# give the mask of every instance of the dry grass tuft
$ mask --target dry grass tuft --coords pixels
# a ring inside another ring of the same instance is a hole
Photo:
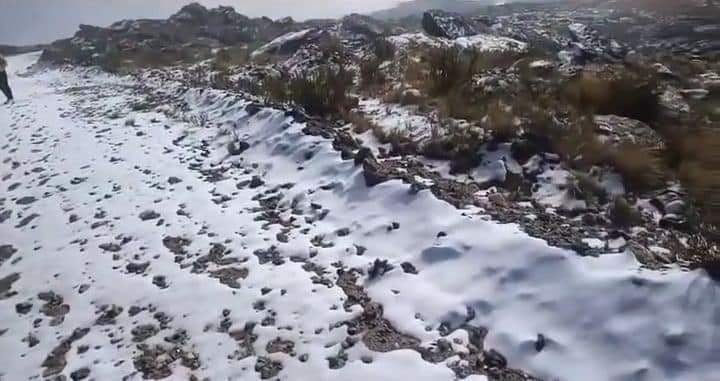
[[[658,152],[652,149],[634,144],[623,144],[613,149],[610,159],[610,165],[622,175],[625,185],[634,190],[642,192],[657,189],[664,185],[667,175],[666,169]]]
[[[480,130],[459,125],[453,121],[443,120],[441,125],[436,125],[432,131],[431,138],[421,147],[420,152],[425,156],[433,159],[444,160],[449,160],[451,163],[451,173],[463,173],[477,166],[480,162],[481,158],[479,154],[481,147],[486,142]]]
[[[268,100],[280,102],[291,102],[300,106],[311,115],[328,116],[334,114],[342,114],[348,107],[349,100],[347,96],[348,91],[353,82],[352,75],[341,64],[338,68],[324,67],[313,72],[294,76],[290,78],[270,77],[263,82],[263,92]]]
[[[360,64],[360,87],[365,90],[369,90],[381,86],[387,81],[380,69],[381,60],[375,57],[364,59]]]
[[[659,98],[656,92],[656,86],[653,80],[629,74],[613,79],[604,79],[586,73],[568,85],[566,93],[570,101],[581,109],[590,113],[607,115],[612,114],[639,120],[648,123],[652,123],[658,119],[660,112]]]

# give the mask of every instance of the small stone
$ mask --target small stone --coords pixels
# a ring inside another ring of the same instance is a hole
[[[90,369],[86,368],[82,368],[75,371],[70,374],[70,378],[74,381],[77,381],[86,379],[90,374]]]
[[[168,288],[169,286],[167,283],[166,277],[160,275],[158,276],[153,277],[152,283],[158,287],[162,289]]]
[[[418,274],[418,272],[414,265],[409,262],[403,262],[401,265],[402,268],[405,273],[412,274]]]
[[[159,218],[160,214],[154,211],[150,210],[146,210],[139,215],[139,218],[143,221],[153,220]]]
[[[257,188],[265,184],[265,182],[258,176],[253,176],[249,184],[249,186],[252,190],[253,189]]]
[[[32,308],[32,303],[27,302],[24,302],[16,304],[15,308],[17,313],[23,315],[28,313]]]

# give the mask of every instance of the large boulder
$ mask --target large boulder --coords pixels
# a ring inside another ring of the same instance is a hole
[[[277,38],[259,48],[251,54],[256,57],[268,54],[271,55],[291,55],[297,52],[301,47],[313,44],[320,44],[329,41],[332,37],[329,31],[318,28],[312,28],[294,32],[288,33]]]
[[[594,119],[596,127],[596,131],[603,141],[614,145],[627,144],[636,144],[645,147],[658,149],[663,147],[664,143],[662,137],[656,131],[646,124],[640,121],[615,115],[596,115]]]
[[[428,10],[423,14],[422,25],[425,32],[432,36],[441,37],[452,39],[469,36],[477,34],[477,30],[466,20],[459,14],[450,13],[440,10]]]
[[[568,25],[568,29],[571,41],[565,51],[571,53],[573,62],[581,65],[588,61],[599,59],[612,62],[623,60],[627,53],[627,49],[616,41],[603,36],[596,30],[582,23],[572,23]]]

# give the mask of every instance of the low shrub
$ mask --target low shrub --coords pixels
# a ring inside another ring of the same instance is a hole
[[[395,57],[396,51],[395,46],[384,37],[379,37],[374,39],[372,45],[372,49],[375,56],[381,61],[386,61],[391,60]]]
[[[515,121],[515,116],[512,111],[512,107],[505,105],[497,100],[489,105],[484,121],[488,129],[492,131],[494,140],[498,142],[506,142],[511,140],[519,134],[519,127]]]
[[[447,160],[451,161],[451,173],[461,173],[466,172],[480,164],[481,159],[480,150],[485,141],[484,137],[481,131],[476,129],[460,125],[455,122],[448,120],[444,120],[439,124],[434,126],[432,130],[430,139],[421,146],[420,151],[423,155],[432,159]]]
[[[268,101],[285,102],[291,102],[300,106],[307,112],[314,115],[325,116],[344,112],[348,105],[347,92],[353,82],[352,74],[341,65],[335,68],[327,65],[309,73],[295,75],[289,78],[281,77],[268,77],[262,82],[263,93]]]
[[[625,185],[634,190],[641,191],[647,191],[657,189],[663,185],[667,176],[667,172],[658,151],[635,144],[623,144],[614,148],[609,158],[611,166],[622,175]]]
[[[683,138],[682,150],[678,154],[680,162],[678,169],[678,176],[687,189],[690,195],[699,207],[699,211],[703,221],[716,226],[720,226],[720,132],[713,128],[703,128],[697,131],[688,132]]]
[[[386,79],[380,70],[381,60],[375,57],[371,57],[364,60],[360,63],[360,84],[361,88],[367,90],[385,83]]]
[[[429,72],[427,76],[427,80],[426,85],[428,93],[433,96],[442,96],[446,95],[452,90],[467,84],[475,72],[475,65],[479,56],[476,51],[461,50],[457,48],[435,48],[429,51],[428,58]]]

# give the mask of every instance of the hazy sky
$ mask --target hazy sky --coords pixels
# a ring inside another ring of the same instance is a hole
[[[115,21],[126,18],[165,18],[193,0],[0,0],[0,44],[27,44],[47,42],[72,35],[81,23],[105,26]],[[403,0],[199,0],[207,6],[232,5],[238,12],[251,16],[268,16],[272,18],[291,16],[297,19],[331,17],[335,17],[354,12],[364,12],[391,7]]]

